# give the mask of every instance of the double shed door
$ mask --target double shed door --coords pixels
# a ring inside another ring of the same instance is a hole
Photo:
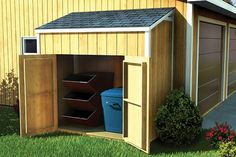
[[[58,113],[57,90],[57,62],[56,55],[36,55],[34,56],[20,56],[20,115],[21,135],[33,135],[57,131],[58,127]],[[148,153],[150,144],[149,138],[148,107],[148,69],[149,59],[145,58],[132,58],[126,57],[124,63],[123,79],[124,85],[124,94],[123,129],[123,133],[125,141],[142,150]]]

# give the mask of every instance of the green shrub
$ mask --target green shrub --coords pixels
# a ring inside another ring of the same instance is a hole
[[[15,76],[14,70],[11,70],[11,72],[7,73],[5,78],[0,82],[0,104],[9,105],[13,105],[17,104],[18,94],[18,77]]]
[[[219,153],[221,157],[236,157],[236,146],[234,142],[222,142],[219,147]]]
[[[201,133],[202,119],[201,117],[198,109],[193,103],[190,99],[185,93],[184,90],[173,90],[167,97],[166,101],[165,102],[160,108],[157,114],[156,120],[156,124],[157,132],[161,141],[165,143],[171,143],[177,145],[184,145],[191,144],[196,137]]]

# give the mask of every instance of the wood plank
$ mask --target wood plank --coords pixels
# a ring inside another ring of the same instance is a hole
[[[114,0],[114,10],[120,10],[121,6],[121,1],[123,0]]]
[[[117,53],[117,46],[116,43],[117,45],[117,40],[116,33],[107,33],[107,55],[116,55]]]
[[[98,44],[97,42],[98,46],[98,55],[106,55],[107,49],[107,37],[105,33],[98,33],[97,38],[98,36]]]
[[[154,8],[160,8],[161,6],[161,1],[163,0],[153,0],[154,2],[153,1],[154,5]]]
[[[84,3],[84,8],[85,10],[83,11],[90,11],[90,0],[85,0]]]
[[[79,52],[79,35],[77,34],[70,34],[70,42],[71,54],[78,54]]]
[[[175,7],[176,5],[176,0],[169,0],[169,4],[168,7]]]
[[[114,10],[114,0],[107,0],[108,11],[109,10]]]
[[[46,47],[45,53],[48,54],[53,54],[54,52],[54,46],[53,35],[51,34],[47,34],[49,35],[45,35],[45,45],[46,43],[45,47]]]
[[[67,1],[68,5],[68,12],[67,13],[75,12],[74,11],[75,1],[79,1],[77,0],[69,0]]]
[[[140,7],[140,0],[134,0],[134,9],[139,9]]]
[[[96,11],[96,0],[90,0],[90,11]]]
[[[169,5],[169,1],[167,0],[161,0],[161,7],[168,7]]]
[[[91,55],[96,55],[97,53],[97,34],[93,33],[89,33],[91,34],[88,34],[88,54]]]
[[[79,0],[79,11],[81,12],[85,11],[85,0]]]
[[[127,42],[128,44],[127,38],[128,38],[126,33],[118,33],[117,36],[117,55],[126,55],[127,53],[127,46],[128,48]]]
[[[146,55],[144,54],[145,48],[145,34],[143,33],[138,33],[138,56],[142,56]]]
[[[140,9],[143,9],[147,7],[147,0],[140,0]]]
[[[101,11],[102,9],[102,0],[96,0],[96,11]]]
[[[102,10],[105,11],[108,9],[108,0],[102,0]]]
[[[154,6],[153,0],[147,0],[147,8],[153,8]]]
[[[74,5],[73,12],[78,12],[79,10],[79,0],[74,0],[73,7]]]
[[[138,46],[137,43],[138,45],[137,38],[137,33],[128,33],[128,56],[137,56],[138,54]]]
[[[133,9],[134,7],[134,0],[125,0],[127,1],[127,5],[126,3],[127,6],[127,9]]]
[[[3,16],[2,9],[3,11],[2,7],[3,7],[2,5],[3,1],[0,1],[0,35],[1,33],[0,40],[0,47],[3,47],[0,50],[0,80],[1,82],[4,77],[4,71],[5,71],[4,67],[5,69],[4,64],[4,48],[3,44],[4,46],[3,39],[4,41],[3,37],[4,39],[3,32]],[[0,104],[4,104],[4,99],[5,99],[3,95],[1,93],[0,96]]]
[[[57,15],[58,17],[62,17],[63,15],[63,1],[59,1],[61,0],[57,1]]]
[[[71,53],[70,48],[70,35],[68,34],[62,34],[62,48],[61,46],[62,50],[61,49],[62,54],[70,54]]]
[[[45,37],[46,39],[45,35],[40,35],[40,53],[42,54],[46,54],[46,48]]]
[[[87,54],[88,52],[88,35],[86,34],[79,34],[79,54]]]
[[[62,54],[62,38],[61,34],[54,34],[53,37],[54,45],[53,43],[54,47],[53,53],[56,54]]]
[[[67,14],[68,14],[68,0],[63,0],[62,7],[62,14],[63,16]]]
[[[127,7],[127,3],[129,3],[127,1],[129,0],[121,0],[121,10],[125,9],[129,9]]]

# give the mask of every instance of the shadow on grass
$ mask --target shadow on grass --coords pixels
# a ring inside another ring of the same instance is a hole
[[[217,150],[211,146],[208,141],[206,141],[204,137],[207,130],[204,130],[200,136],[190,145],[186,146],[176,146],[172,144],[166,144],[162,142],[158,139],[152,142],[151,145],[151,153],[154,154],[159,154],[163,153],[168,154],[173,154],[183,152],[181,153],[194,152],[203,152],[213,150]]]
[[[78,134],[69,133],[61,132],[54,132],[52,133],[47,133],[39,135],[32,136],[31,138],[50,138],[64,136],[82,136]]]

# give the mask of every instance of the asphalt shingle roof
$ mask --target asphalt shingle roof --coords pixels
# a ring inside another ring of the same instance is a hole
[[[150,26],[159,20],[164,16],[174,9],[175,8],[156,8],[154,9],[145,9],[127,10],[107,11],[85,12],[74,12],[60,18],[41,26],[36,29],[62,29],[83,28],[102,28],[123,27],[148,27]]]

